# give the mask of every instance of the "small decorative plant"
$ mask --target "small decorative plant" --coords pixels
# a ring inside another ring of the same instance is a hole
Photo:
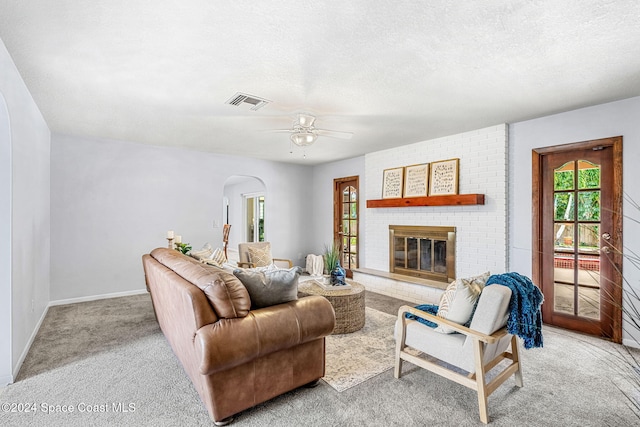
[[[325,245],[325,247],[323,255],[324,259],[324,263],[326,274],[330,274],[336,265],[336,264],[340,259],[340,255],[339,242],[335,241],[332,245]]]
[[[192,246],[188,243],[176,243],[176,249],[180,251],[181,253],[186,254],[192,249]]]

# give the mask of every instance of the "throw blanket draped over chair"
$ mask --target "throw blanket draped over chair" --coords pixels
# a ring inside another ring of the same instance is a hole
[[[306,260],[306,269],[310,276],[322,276],[324,267],[324,260],[322,255],[318,255],[308,254]]]
[[[536,347],[543,347],[542,324],[542,319],[540,307],[544,298],[539,288],[534,285],[528,277],[519,274],[514,272],[490,276],[485,286],[496,284],[506,286],[511,289],[512,293],[509,308],[510,313],[507,323],[507,329],[509,333],[521,337],[524,341],[524,347],[528,349]]]

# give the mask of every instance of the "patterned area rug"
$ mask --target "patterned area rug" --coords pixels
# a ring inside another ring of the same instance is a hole
[[[323,380],[336,390],[342,392],[363,382],[393,367],[394,362],[395,342],[393,334],[396,317],[370,308],[365,308],[365,326],[359,331],[349,334],[331,335],[326,338],[326,373]]]

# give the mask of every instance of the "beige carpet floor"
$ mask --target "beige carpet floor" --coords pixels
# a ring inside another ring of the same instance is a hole
[[[50,308],[16,382],[0,390],[0,426],[212,426],[211,422],[202,403],[157,326],[147,294]],[[640,397],[640,372],[623,346],[545,326],[545,348],[522,352],[525,387],[517,388],[511,378],[489,398],[489,414],[492,426],[640,426]],[[406,363],[403,377],[397,381],[389,369],[341,392],[323,382],[314,389],[301,388],[285,394],[239,414],[233,426],[479,426],[476,395],[470,390]],[[394,313],[399,302],[373,296],[370,301],[379,309]],[[638,361],[639,352],[631,352]]]

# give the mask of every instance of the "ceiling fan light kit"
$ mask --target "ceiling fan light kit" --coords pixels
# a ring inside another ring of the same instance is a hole
[[[315,116],[307,113],[298,113],[291,129],[275,129],[274,132],[286,132],[290,133],[290,142],[300,147],[306,147],[312,145],[319,136],[325,136],[330,138],[349,139],[354,135],[350,132],[346,132],[323,129],[319,129],[314,126],[316,118]]]
[[[292,142],[298,146],[308,146],[314,143],[317,137],[317,135],[311,131],[305,131],[303,130],[298,132],[291,134],[290,138]]]

